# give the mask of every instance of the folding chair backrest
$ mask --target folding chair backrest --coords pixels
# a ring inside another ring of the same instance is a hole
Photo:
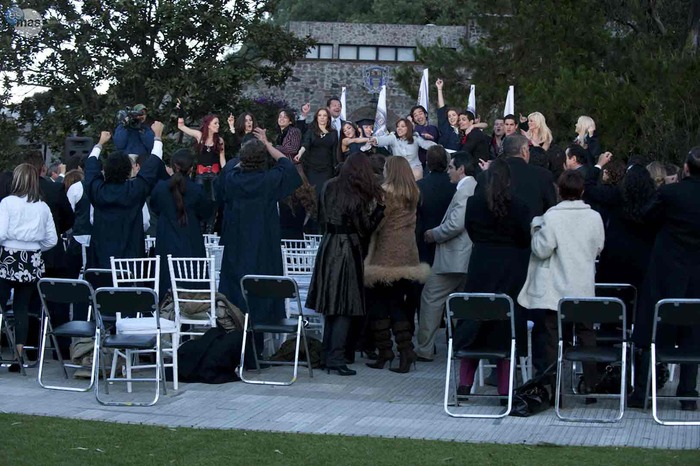
[[[224,250],[224,246],[221,246],[213,244],[205,245],[207,258],[208,257],[214,258],[214,269],[216,272],[220,272],[222,264]]]
[[[695,326],[700,325],[700,299],[663,299],[656,303],[655,318],[656,323],[680,326]]]
[[[318,248],[282,248],[285,275],[312,275]]]
[[[158,256],[151,258],[118,258],[110,257],[113,282],[116,287],[147,287],[155,290],[159,290],[160,268],[160,258]]]
[[[112,273],[112,269],[106,269],[93,268],[85,270],[84,275],[84,279],[92,286],[93,290],[103,287],[110,287],[114,286]]]
[[[311,246],[317,248],[319,245],[321,241],[322,237],[322,235],[321,235],[304,234],[304,239],[311,243]]]
[[[219,245],[220,239],[219,235],[213,234],[204,234],[203,237],[205,246],[210,245]]]
[[[153,289],[141,287],[123,288],[110,287],[97,289],[95,293],[95,298],[98,314],[101,319],[115,317],[118,313],[124,318],[138,317],[140,314],[151,313],[156,317],[156,323],[160,329],[158,302],[158,298],[156,293]]]
[[[216,300],[216,288],[214,266],[214,258],[174,258],[170,255],[167,255],[170,274],[173,297],[176,310],[179,314],[180,303],[204,303],[208,304],[212,314],[215,312]]]
[[[595,283],[595,289],[596,297],[612,297],[621,299],[627,308],[627,321],[630,325],[634,320],[636,312],[637,296],[637,290],[632,284],[614,283]]]
[[[86,303],[91,304],[94,294],[92,286],[85,280],[50,278],[41,278],[37,285],[40,297],[44,305],[48,302],[73,304]]]
[[[311,240],[301,239],[281,239],[281,247],[291,249],[304,249],[318,247],[315,245],[315,241]]]
[[[461,320],[482,321],[510,321],[511,335],[515,335],[514,313],[513,301],[508,295],[504,294],[480,293],[453,293],[449,295],[446,304],[446,310],[448,317],[448,337],[452,338],[452,329],[455,321]]]
[[[591,326],[597,323],[609,323],[622,324],[626,329],[626,311],[624,302],[618,298],[600,297],[588,297],[586,298],[564,298],[559,301],[560,320],[564,323],[583,323]]]
[[[297,299],[298,295],[298,288],[294,279],[289,277],[279,276],[247,275],[241,278],[241,289],[246,300],[251,297],[281,299],[291,298]]]
[[[146,256],[150,257],[151,253],[151,251],[155,249],[156,243],[156,238],[149,235],[150,236],[146,236],[144,243]]]

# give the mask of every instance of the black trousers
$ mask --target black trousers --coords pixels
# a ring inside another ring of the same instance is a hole
[[[4,311],[11,294],[11,290],[14,289],[13,307],[15,326],[15,344],[24,345],[27,343],[29,324],[29,320],[28,316],[30,301],[36,288],[36,282],[24,283],[13,282],[4,279],[0,279],[0,305]]]
[[[326,367],[338,367],[346,364],[345,357],[345,352],[346,342],[352,319],[350,316],[325,316],[325,322],[323,340],[322,344],[323,350],[323,357]]]
[[[407,302],[408,297],[411,293],[412,289],[416,284],[409,280],[402,279],[388,285],[384,284],[377,284],[370,288],[366,288],[366,298],[368,315],[371,321],[389,319],[391,319],[392,323],[407,321],[414,314],[409,310],[410,302]]]

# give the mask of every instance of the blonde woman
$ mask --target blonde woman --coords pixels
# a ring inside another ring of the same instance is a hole
[[[528,131],[521,130],[522,134],[525,135],[533,146],[542,147],[545,151],[549,149],[553,139],[551,131],[547,126],[545,117],[539,112],[533,112],[527,116]]]
[[[58,240],[55,225],[48,205],[42,201],[39,185],[39,172],[30,164],[21,164],[14,169],[10,195],[0,201],[0,305],[4,306],[10,298],[10,291],[14,289],[13,307],[15,322],[15,342],[20,363],[22,363],[22,351],[28,335],[28,314],[30,298],[36,289],[36,283],[43,275],[45,268],[42,252],[50,249],[56,245]],[[20,372],[18,366],[10,369]]]
[[[364,282],[367,289],[367,310],[376,345],[379,353],[377,361],[367,365],[378,370],[394,359],[391,338],[392,330],[400,355],[400,366],[392,371],[405,374],[417,358],[412,341],[413,327],[409,317],[413,313],[407,307],[406,298],[417,284],[425,282],[430,273],[430,265],[420,262],[415,236],[416,212],[420,194],[409,163],[404,157],[392,156],[387,159],[384,171],[385,179],[383,186],[385,210],[383,219],[372,236],[365,264]]]
[[[588,150],[589,154],[589,165],[593,166],[602,152],[596,131],[596,126],[594,120],[588,116],[580,116],[577,121],[575,128],[576,136],[574,143]]]
[[[657,189],[666,184],[666,169],[664,165],[657,161],[654,161],[646,166],[647,171],[649,172],[652,178]]]

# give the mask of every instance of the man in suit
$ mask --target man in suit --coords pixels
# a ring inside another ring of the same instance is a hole
[[[577,144],[571,144],[566,150],[565,169],[579,171],[583,176],[585,180],[589,173],[589,167],[588,162],[589,154],[587,150]]]
[[[646,277],[641,288],[633,338],[637,347],[643,349],[642,362],[636,372],[635,389],[629,401],[631,407],[643,406],[649,363],[649,355],[655,305],[659,300],[669,298],[700,299],[700,202],[700,145],[689,150],[684,167],[687,177],[680,182],[660,187],[644,215],[644,220],[658,226],[658,233],[652,250]],[[697,352],[700,347],[700,326],[682,327],[666,324],[659,324],[656,344],[661,350],[677,347],[680,351]],[[676,392],[676,396],[697,397],[698,364],[689,363],[680,365],[679,381]],[[683,410],[694,411],[698,408],[695,400],[683,400],[680,405]]]
[[[429,243],[437,243],[434,261],[430,275],[422,291],[416,352],[420,361],[432,361],[436,335],[442,318],[442,309],[449,294],[464,287],[472,247],[472,243],[465,229],[465,215],[467,200],[473,194],[476,187],[475,173],[477,161],[464,152],[456,152],[448,164],[449,181],[458,186],[440,225],[425,232],[425,241]]]
[[[342,127],[345,122],[346,121],[341,119],[342,105],[339,98],[336,96],[332,96],[326,101],[328,111],[331,117],[330,126],[338,133],[338,140],[341,136]],[[308,127],[306,121],[307,117],[311,109],[310,103],[306,103],[302,108],[299,118],[296,123],[296,127],[302,132],[302,136],[306,131]]]
[[[459,114],[458,125],[461,134],[460,145],[460,151],[466,152],[476,159],[488,160],[490,157],[490,138],[477,127],[474,114],[470,111],[466,111]]]

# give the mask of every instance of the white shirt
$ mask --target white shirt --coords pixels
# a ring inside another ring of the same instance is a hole
[[[27,202],[26,197],[18,197],[10,194],[0,202],[0,245],[10,249],[33,251],[39,250],[46,251],[56,245],[58,240],[54,222],[48,205],[42,201],[34,202]]]
[[[462,189],[461,188],[467,180],[468,178],[472,178],[474,177],[466,176],[460,180],[457,184],[456,190]]]
[[[332,116],[331,122],[331,126],[335,129],[338,134],[339,138],[340,137],[341,127],[341,121],[340,117],[334,118]]]

